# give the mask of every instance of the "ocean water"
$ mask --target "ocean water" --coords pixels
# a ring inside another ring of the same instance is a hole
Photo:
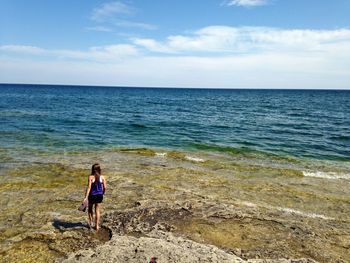
[[[350,155],[350,91],[290,90],[231,90],[120,88],[65,86],[4,85],[0,85],[1,128],[2,146],[14,146],[18,143],[47,150],[51,148],[82,148],[94,146],[133,146],[137,145],[162,147],[210,149],[219,150],[226,147],[235,150],[246,149],[298,156],[337,160],[346,160]]]
[[[117,147],[157,147],[190,151],[207,151],[233,153],[233,154],[256,153],[301,159],[322,160],[340,163],[348,163],[350,159],[350,91],[296,90],[233,90],[128,88],[30,85],[11,85],[1,84],[0,89],[0,148],[15,155],[27,151],[55,152],[80,151]]]
[[[84,194],[86,178],[92,163],[100,162],[109,183],[104,211],[122,210],[141,200],[184,201],[202,199],[246,209],[255,208],[263,217],[269,214],[283,218],[293,225],[296,221],[308,227],[312,224],[319,235],[334,236],[323,241],[331,258],[341,256],[350,260],[346,247],[350,242],[350,91],[300,90],[243,90],[130,88],[0,84],[0,202],[3,212],[0,216],[0,255],[8,261],[22,261],[30,258],[34,261],[49,261],[68,253],[78,239],[67,239],[61,229],[56,229],[54,222],[84,223],[85,215],[77,214],[77,208]],[[224,247],[242,247],[241,241],[235,243],[236,238],[244,229],[239,228]],[[296,242],[300,247],[300,257],[304,257],[317,248]],[[248,238],[246,242],[254,248],[258,240]],[[261,232],[261,239],[265,244],[265,233]],[[316,257],[322,263],[330,260]],[[275,229],[276,238],[282,233]],[[35,249],[31,243],[33,238],[35,242]],[[227,236],[227,231],[223,231],[223,237]],[[214,228],[214,238],[218,235]],[[277,246],[272,249],[282,249]]]

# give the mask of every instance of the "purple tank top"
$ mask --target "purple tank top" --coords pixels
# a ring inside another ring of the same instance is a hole
[[[96,177],[95,177],[93,183],[92,181],[90,192],[89,194],[90,196],[95,195],[102,195],[103,193],[102,179],[100,176],[100,180],[96,180]]]

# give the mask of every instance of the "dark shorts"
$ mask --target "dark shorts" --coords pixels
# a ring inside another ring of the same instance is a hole
[[[88,198],[89,203],[92,204],[98,203],[102,203],[103,199],[103,195],[89,195]]]

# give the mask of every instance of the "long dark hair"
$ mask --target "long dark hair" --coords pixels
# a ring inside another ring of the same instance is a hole
[[[101,174],[101,169],[99,164],[98,163],[94,163],[96,164],[92,165],[91,175],[97,175],[98,178]]]

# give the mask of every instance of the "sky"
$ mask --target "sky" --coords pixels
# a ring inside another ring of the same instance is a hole
[[[0,0],[0,83],[25,83],[117,86],[160,87],[239,88],[306,88],[329,89],[350,89],[350,0],[172,0],[122,0],[118,1],[90,0]]]

